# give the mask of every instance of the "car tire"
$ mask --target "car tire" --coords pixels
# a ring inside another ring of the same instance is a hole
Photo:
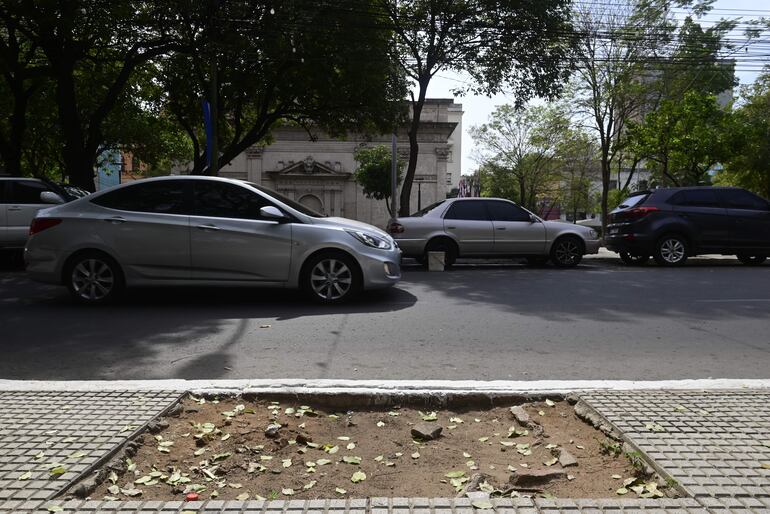
[[[426,265],[429,261],[428,256],[428,252],[443,252],[445,256],[444,264],[445,268],[449,268],[454,265],[457,257],[457,248],[454,242],[444,239],[434,239],[426,245],[425,253],[423,258]]]
[[[677,234],[666,234],[658,240],[655,247],[654,258],[659,265],[666,266],[681,266],[685,264],[687,260],[689,251],[689,246],[687,241],[684,237]]]
[[[63,275],[66,286],[72,296],[79,302],[90,305],[103,305],[111,302],[121,294],[125,286],[125,279],[119,264],[112,258],[105,253],[95,251],[81,253],[72,258],[68,262]]]
[[[649,260],[650,256],[648,255],[637,255],[631,254],[624,252],[620,252],[619,256],[622,261],[627,265],[643,265]]]
[[[753,266],[757,266],[763,264],[766,260],[768,256],[762,255],[758,255],[738,254],[737,257],[740,262],[746,265]]]
[[[312,300],[320,303],[329,305],[345,303],[353,298],[362,290],[363,280],[357,264],[351,256],[341,252],[325,252],[312,257],[306,262],[301,282],[301,287]]]
[[[532,267],[542,267],[546,266],[549,259],[549,256],[531,256],[526,258],[527,266]]]
[[[577,266],[581,262],[584,252],[584,246],[582,241],[576,236],[562,236],[555,241],[551,246],[550,257],[551,262],[556,266],[562,268],[568,268]]]

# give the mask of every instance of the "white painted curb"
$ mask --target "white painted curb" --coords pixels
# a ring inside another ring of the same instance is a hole
[[[532,381],[450,381],[446,380],[402,381],[323,379],[271,379],[249,380],[173,380],[100,381],[26,381],[0,380],[0,391],[36,391],[73,392],[177,390],[211,394],[263,393],[286,394],[338,394],[342,393],[379,395],[420,394],[552,394],[597,390],[709,390],[770,389],[770,379],[698,379],[654,381],[596,380],[580,380],[568,381],[554,380]]]

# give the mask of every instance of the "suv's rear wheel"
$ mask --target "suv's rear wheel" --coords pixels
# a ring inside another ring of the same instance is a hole
[[[624,263],[628,265],[641,265],[645,263],[649,260],[650,256],[648,255],[637,255],[631,254],[624,252],[620,252],[619,256]]]
[[[677,234],[667,234],[659,239],[655,248],[654,258],[658,264],[666,266],[678,266],[682,265],[687,261],[688,255],[688,244],[685,238]]]
[[[121,268],[115,260],[103,253],[94,251],[80,254],[70,260],[64,274],[67,288],[75,299],[83,303],[95,305],[108,303],[118,296],[124,286],[124,279]]]
[[[577,266],[581,262],[584,252],[583,243],[578,237],[572,236],[562,236],[555,241],[551,247],[550,258],[553,264],[559,267],[565,268]]]
[[[746,265],[760,265],[764,263],[768,256],[762,255],[758,255],[738,254],[737,257],[739,261]]]
[[[358,293],[362,287],[362,280],[356,264],[350,256],[340,252],[328,252],[312,257],[305,267],[305,271],[302,281],[302,287],[313,300],[328,304],[335,304],[347,301]]]

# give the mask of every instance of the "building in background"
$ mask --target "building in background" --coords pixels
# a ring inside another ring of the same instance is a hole
[[[315,140],[310,141],[306,131],[302,127],[277,127],[272,133],[273,142],[269,145],[251,147],[220,169],[220,176],[251,181],[275,190],[319,212],[332,216],[341,216],[384,227],[390,218],[384,202],[366,198],[360,186],[353,181],[353,173],[356,167],[354,151],[361,146],[385,145],[390,148],[391,134],[371,137],[350,136],[345,140],[336,139],[322,133],[315,134]],[[451,99],[427,99],[421,115],[421,126],[418,136],[419,152],[410,205],[413,211],[442,199],[459,184],[461,171],[462,106]],[[410,150],[405,126],[397,133],[399,159],[407,161]],[[176,173],[185,173],[183,168]]]
[[[146,165],[130,152],[117,149],[112,149],[103,153],[97,166],[97,170],[95,178],[95,183],[97,191],[123,183],[145,178]]]

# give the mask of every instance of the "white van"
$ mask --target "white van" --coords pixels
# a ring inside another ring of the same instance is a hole
[[[36,178],[8,177],[0,176],[0,249],[23,249],[28,238],[30,224],[39,210],[57,204],[64,203],[72,198],[62,189],[56,185]]]

